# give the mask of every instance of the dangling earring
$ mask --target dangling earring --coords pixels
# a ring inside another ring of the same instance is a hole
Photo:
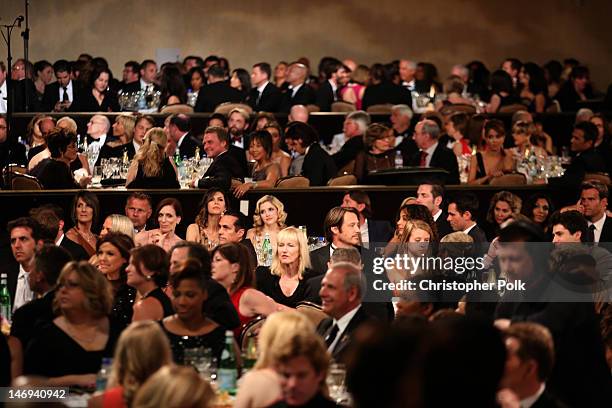
[[[149,281],[153,278],[149,275],[145,275],[145,279]]]

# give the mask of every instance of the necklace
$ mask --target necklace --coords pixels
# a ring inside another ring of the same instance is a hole
[[[94,342],[98,336],[98,334],[97,327],[94,327],[94,334],[89,337],[84,337],[76,334],[77,332],[73,325],[67,320],[69,319],[64,318],[66,328],[68,329],[68,334],[72,337],[79,342],[89,344]]]

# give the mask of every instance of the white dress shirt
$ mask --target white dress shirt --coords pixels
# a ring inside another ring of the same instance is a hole
[[[437,222],[438,218],[441,216],[442,212],[442,211],[440,208],[437,213],[433,215],[433,218],[434,222]]]
[[[303,83],[294,87],[290,87],[291,91],[292,91],[291,98],[294,98],[299,89],[304,85]]]
[[[327,349],[332,352],[342,337],[344,333],[350,322],[360,308],[361,304],[355,308],[347,313],[338,320],[334,319],[332,326],[337,325],[339,330],[334,340]]]
[[[32,300],[34,297],[34,292],[30,289],[28,281],[29,272],[26,272],[20,263],[19,270],[19,274],[17,279],[17,283],[14,302],[13,311],[17,310],[18,308]]]
[[[360,227],[361,241],[363,247],[368,248],[369,248],[369,236],[368,221],[366,218],[365,221]]]
[[[105,134],[98,139],[96,141],[95,139],[89,144],[88,149],[88,160],[91,166],[91,163],[96,163],[98,159],[102,146],[105,144],[107,135]],[[92,170],[93,172],[93,167]]]
[[[595,226],[595,230],[593,231],[594,235],[594,241],[595,243],[599,243],[603,227],[606,220],[606,215],[604,212],[604,215],[597,221],[593,223],[593,222],[588,221],[588,226],[594,225]]]
[[[469,233],[477,224],[475,223],[470,226],[470,227],[467,228],[462,232],[469,235]]]
[[[545,385],[546,384],[542,383],[539,389],[535,394],[520,401],[520,407],[523,408],[531,408],[538,399],[543,393],[545,389]]]
[[[66,93],[67,91],[69,101],[71,102],[74,100],[73,93],[73,86],[72,79],[67,86],[66,89]],[[59,102],[63,101],[63,97],[64,89],[60,84],[59,89]]]
[[[426,149],[420,151],[425,151],[427,154],[425,162],[425,167],[430,167],[430,165],[431,159],[438,145],[438,142],[437,142],[433,144],[433,145]]]
[[[6,113],[7,111],[7,86],[6,79],[2,85],[0,85],[0,113]]]

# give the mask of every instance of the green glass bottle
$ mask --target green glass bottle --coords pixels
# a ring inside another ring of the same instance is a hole
[[[226,336],[225,345],[221,357],[217,374],[217,379],[220,390],[228,393],[231,395],[235,395],[237,386],[238,371],[236,354],[234,348],[234,339],[232,331],[226,331]]]
[[[10,295],[7,284],[7,273],[0,274],[0,316],[6,324],[10,324],[12,319],[11,312],[11,300]]]

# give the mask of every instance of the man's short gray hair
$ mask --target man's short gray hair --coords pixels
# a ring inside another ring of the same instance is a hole
[[[439,127],[434,121],[430,120],[424,120],[423,123],[422,132],[428,134],[432,139],[436,140],[439,138],[440,134],[440,129]]]
[[[459,64],[457,64],[453,66],[451,72],[455,70],[457,70],[462,78],[463,80],[463,77],[469,77],[469,70],[465,65]]]
[[[364,297],[366,290],[366,283],[361,268],[354,264],[350,262],[339,262],[334,264],[330,267],[330,271],[341,269],[344,271],[344,283],[343,287],[345,291],[349,290],[353,287],[357,288],[360,301]]]
[[[360,111],[355,111],[348,114],[346,118],[347,120],[351,120],[356,123],[359,129],[361,134],[364,134],[367,128],[371,122],[371,118],[369,114],[365,111],[359,110]]]
[[[397,111],[400,115],[408,117],[410,119],[412,119],[413,115],[413,111],[412,110],[408,105],[402,104],[398,104],[391,107],[392,112]]]

